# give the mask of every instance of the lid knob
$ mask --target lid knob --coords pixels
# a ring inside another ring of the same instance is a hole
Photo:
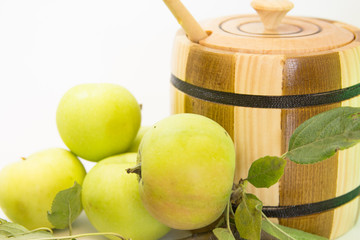
[[[276,31],[282,20],[285,16],[289,10],[290,11],[294,6],[294,4],[288,0],[253,0],[251,4],[251,5],[257,12],[264,26],[265,30],[272,32]]]

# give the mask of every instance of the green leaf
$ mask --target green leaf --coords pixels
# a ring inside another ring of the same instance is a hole
[[[278,157],[267,156],[262,158],[261,158],[252,163],[251,167],[250,167],[247,180],[253,185],[258,188],[268,188],[274,184],[277,183],[284,173],[284,171],[286,164],[286,160],[282,158]]]
[[[4,221],[6,222],[1,222],[0,227],[0,236],[3,236],[7,238],[12,237],[16,235],[23,234],[29,231],[29,230],[22,226],[18,224],[10,222],[8,222]]]
[[[279,239],[280,240],[327,240],[327,238],[326,238],[312,234],[299,230],[283,226],[278,224],[272,223],[268,220],[263,220],[262,225],[262,229],[269,234]]]
[[[18,224],[10,222],[8,222],[2,219],[0,219],[0,239],[33,239],[48,238],[53,236],[51,230],[52,229],[41,229],[30,231],[26,228]]]
[[[235,240],[234,236],[230,233],[228,229],[224,228],[215,228],[213,231],[214,235],[216,236],[218,240]]]
[[[71,225],[74,220],[79,216],[82,210],[81,199],[81,185],[75,182],[74,186],[68,189],[59,192],[55,197],[52,204],[51,212],[52,213],[48,212],[48,219],[55,228],[62,229],[69,227],[71,230]]]
[[[294,132],[290,139],[288,151],[285,156],[296,163],[305,164],[315,163],[326,159],[334,155],[336,151],[346,149],[352,147],[360,141],[360,108],[345,107],[341,107],[324,112],[309,119],[299,126]]]
[[[249,194],[244,194],[235,212],[235,224],[238,231],[241,237],[250,240],[259,240],[261,233],[262,209],[262,203],[255,195]]]

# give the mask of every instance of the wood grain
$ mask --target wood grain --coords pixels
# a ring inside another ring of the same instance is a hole
[[[171,73],[177,77],[181,79],[185,79],[186,71],[186,67],[190,48],[193,44],[185,37],[185,33],[183,30],[179,30],[176,35],[174,41],[172,54],[171,67]],[[171,102],[171,114],[182,113],[185,111],[185,94],[175,89],[171,84],[170,88]]]
[[[338,163],[338,155],[319,163],[308,165],[301,165],[288,161],[284,175],[280,182],[280,205],[282,206],[303,204],[317,202],[330,199],[336,197],[337,170]],[[315,93],[331,91],[341,88],[341,77],[340,58],[338,53],[328,53],[330,54],[312,56],[288,58],[285,62],[284,70],[283,95],[289,95]],[[287,151],[289,139],[294,130],[303,122],[313,116],[330,109],[340,106],[340,103],[336,104],[285,110],[282,111],[282,140],[283,152]],[[324,213],[303,217],[284,219],[280,219],[280,224],[301,229],[307,232],[315,233],[326,237],[330,237],[333,223],[333,211],[329,211]]]
[[[168,7],[171,12],[187,34],[190,40],[196,43],[205,38],[209,35],[204,31],[200,25],[182,3],[181,1],[177,0],[163,0],[164,2]]]
[[[186,69],[186,74],[185,78],[188,83],[205,88],[216,90],[221,90],[227,92],[234,92],[234,81],[233,81],[235,69],[235,59],[233,55],[228,53],[211,51],[207,52],[205,49],[194,46],[190,48]],[[234,107],[232,106],[209,102],[188,96],[185,99],[185,112],[190,112],[200,114],[208,117],[214,120],[224,127],[232,138],[234,140]]]
[[[237,166],[235,182],[238,182],[241,178],[245,179],[252,163],[259,158],[266,156],[282,156],[281,141],[281,109],[270,109],[235,107],[235,123],[234,127],[235,135],[234,141],[236,149],[237,159]],[[283,67],[285,59],[284,55],[267,55],[245,54],[236,54],[237,62],[236,60],[235,85],[235,92],[241,94],[268,95],[276,95],[278,96],[282,94],[282,85]],[[279,183],[268,189],[258,189],[249,184],[247,190],[262,199],[265,205],[275,206],[279,205]]]
[[[360,153],[360,144],[345,151],[341,151],[339,152],[337,189],[336,196],[342,195],[354,189],[360,185],[360,173],[359,175],[360,163],[359,159]],[[350,48],[340,52],[339,57],[340,55],[341,70],[342,86],[345,87],[351,86],[360,83],[360,46]],[[334,221],[332,234],[330,236],[331,239],[336,238],[351,229],[356,222],[359,216],[360,202],[359,197],[350,203],[341,208],[336,209],[334,212]],[[358,97],[344,102],[340,105],[345,106],[360,107],[360,98]]]
[[[354,38],[354,33],[346,28],[340,27],[328,21],[320,19],[313,19],[287,16],[283,19],[283,23],[278,31],[278,34],[270,35],[266,33],[258,16],[250,15],[235,15],[223,17],[202,22],[203,28],[212,33],[210,36],[200,41],[201,45],[215,49],[228,50],[236,52],[262,54],[303,54],[316,53],[322,51],[326,51],[345,46],[352,42]]]
[[[232,93],[274,96],[318,93],[341,89],[360,83],[360,50],[359,29],[345,24],[315,19],[313,24],[325,24],[328,30],[334,31],[338,37],[329,39],[330,33],[325,33],[321,38],[326,37],[325,48],[321,48],[321,42],[313,42],[306,38],[278,39],[263,40],[267,37],[236,36],[213,28],[219,27],[218,20],[207,25],[206,30],[214,31],[212,35],[198,45],[190,42],[183,31],[179,31],[175,39],[172,63],[172,73],[181,80],[204,88]],[[281,156],[287,149],[290,136],[297,126],[314,115],[339,106],[360,106],[360,97],[339,103],[291,109],[271,109],[239,107],[210,102],[189,96],[171,86],[172,96],[172,113],[190,112],[204,115],[213,119],[222,125],[229,133],[234,141],[237,157],[235,181],[246,177],[248,169],[253,161],[267,155]],[[248,190],[258,196],[266,205],[277,206],[311,203],[330,199],[344,194],[360,185],[360,161],[360,145],[349,150],[341,151],[328,160],[312,165],[301,165],[289,162],[280,183],[268,189],[257,189],[249,186]],[[280,219],[281,224],[297,228],[333,239],[343,234],[351,228],[358,217],[360,200],[357,198],[351,202],[334,210],[302,217]],[[223,34],[219,43],[215,44],[218,34]],[[287,19],[288,23],[295,21],[292,17]],[[236,45],[245,41],[245,45],[240,47]],[[279,49],[285,42],[285,50]],[[339,33],[337,28],[344,28]],[[296,44],[302,41],[300,47]],[[347,33],[340,37],[342,32]],[[351,40],[349,33],[353,34]]]

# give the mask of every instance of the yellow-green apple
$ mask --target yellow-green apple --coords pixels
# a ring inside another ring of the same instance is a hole
[[[60,148],[50,148],[33,154],[26,158],[18,162],[13,163],[3,168],[0,174],[0,204],[1,208],[7,217],[14,222],[22,225],[29,229],[33,229],[41,227],[46,227],[53,228],[52,224],[48,221],[47,212],[51,210],[52,202],[58,192],[73,186],[75,181],[81,185],[86,173],[82,164],[76,156],[67,150]]]
[[[92,161],[97,161],[110,156],[124,152],[127,150],[135,138],[140,127],[141,117],[140,107],[134,96],[126,89],[120,85],[107,83],[92,83],[88,84],[81,84],[74,87],[67,91],[60,101],[57,109],[56,120],[59,133],[66,146],[73,152],[81,158]]]
[[[145,134],[139,148],[138,159],[141,164],[141,179],[139,185],[141,198],[148,211],[157,219],[172,228],[186,230],[201,228],[210,224],[219,218],[225,209],[232,190],[235,167],[235,153],[233,141],[224,128],[214,121],[206,117],[194,114],[184,114],[171,115],[157,123]]]
[[[82,201],[85,212],[89,220],[98,231],[105,232],[114,232],[128,239],[137,240],[154,240],[158,239],[164,235],[169,231],[168,227],[159,222],[149,214],[142,204],[139,194],[138,182],[138,178],[136,174],[128,174],[125,169],[136,166],[137,153],[126,153],[124,154],[116,155],[102,160],[95,165],[89,172],[85,178],[82,191]],[[118,239],[118,238],[107,236],[111,239]]]
[[[138,132],[136,137],[130,147],[127,151],[128,152],[138,152],[139,146],[142,139],[145,134],[151,127],[152,126],[141,126]]]

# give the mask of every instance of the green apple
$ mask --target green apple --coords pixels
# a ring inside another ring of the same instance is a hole
[[[135,138],[140,126],[141,118],[140,106],[134,96],[128,90],[121,86],[114,84],[104,83],[79,84],[67,91],[60,101],[56,115],[56,120],[59,133],[66,146],[73,152],[81,158],[92,161],[97,161],[110,156],[124,152],[128,149]]]
[[[29,229],[33,229],[41,227],[46,227],[53,228],[52,224],[48,221],[47,212],[51,210],[52,202],[58,192],[73,186],[75,181],[81,185],[86,173],[84,167],[77,157],[67,150],[59,148],[51,148],[32,154],[27,158],[19,162],[14,163],[4,167],[0,173],[0,207],[8,218],[14,222],[22,225]]]
[[[137,240],[154,240],[160,238],[168,232],[169,228],[159,222],[149,214],[142,204],[139,194],[138,183],[138,178],[136,174],[128,174],[125,169],[133,167],[136,163],[137,153],[127,153],[116,155],[102,160],[91,169],[85,178],[82,191],[82,201],[85,212],[89,220],[98,231],[105,232],[112,232],[117,233],[128,239]],[[119,239],[114,237],[108,237],[111,239]]]
[[[232,190],[235,167],[235,151],[233,141],[224,128],[214,121],[206,117],[194,114],[177,114],[164,119],[153,126],[146,134],[141,142],[138,157],[141,164],[141,179],[139,185],[141,198],[148,211],[157,219],[172,228],[183,230],[188,230],[201,228],[210,224],[219,218],[225,209]]]
[[[130,147],[127,151],[128,152],[138,152],[139,146],[142,139],[145,134],[151,127],[152,126],[141,126],[138,132],[136,137]]]

